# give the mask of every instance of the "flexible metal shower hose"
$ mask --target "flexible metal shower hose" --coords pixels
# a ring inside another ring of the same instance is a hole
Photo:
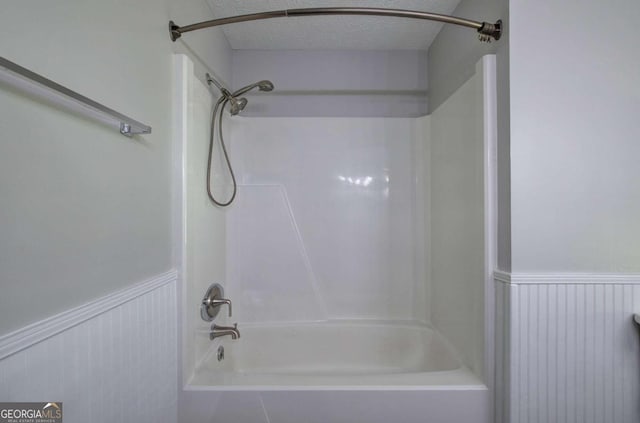
[[[237,185],[234,173],[228,154],[224,140],[222,126],[222,119],[225,107],[229,101],[228,97],[223,95],[223,96],[219,98],[214,108],[211,119],[211,123],[210,138],[206,182],[208,196],[213,203],[218,206],[223,207],[229,206],[235,199],[237,191]],[[218,201],[214,196],[211,189],[212,158],[215,133],[215,121],[218,114],[218,131],[220,143],[224,158],[230,173],[232,179],[233,191],[229,200],[225,202]],[[220,114],[217,113],[220,108]]]

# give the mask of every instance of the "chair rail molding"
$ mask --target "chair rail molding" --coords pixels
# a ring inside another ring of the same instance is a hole
[[[640,284],[640,273],[541,273],[526,273],[508,272],[500,270],[494,270],[494,280],[505,284],[520,285],[530,284],[535,285],[555,285],[570,284],[574,285],[597,284]]]
[[[31,324],[0,337],[0,360],[32,346],[108,311],[169,283],[177,282],[177,271],[173,269],[148,279],[134,284],[123,289],[112,293],[85,304]]]

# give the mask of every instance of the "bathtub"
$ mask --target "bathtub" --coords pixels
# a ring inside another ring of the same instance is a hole
[[[218,338],[212,344],[208,354],[198,367],[190,385],[230,387],[235,386],[258,387],[288,386],[293,388],[324,386],[415,386],[436,385],[483,386],[476,376],[461,364],[454,351],[438,333],[425,326],[402,324],[371,324],[341,322],[331,323],[244,325],[240,328],[241,336],[237,341],[226,338]],[[221,344],[225,350],[223,361],[217,361],[217,349]]]
[[[392,421],[434,423],[438,422],[485,423],[489,421],[489,398],[487,388],[480,379],[461,363],[455,352],[437,331],[422,325],[382,323],[342,322],[320,323],[274,324],[239,324],[241,337],[236,340],[226,337],[213,340],[208,353],[199,364],[185,390],[190,391],[215,391],[208,401],[215,402],[214,422],[238,421],[297,422],[381,422]],[[262,417],[250,418],[242,414],[253,408]],[[224,346],[224,359],[218,362],[217,353],[219,346]]]

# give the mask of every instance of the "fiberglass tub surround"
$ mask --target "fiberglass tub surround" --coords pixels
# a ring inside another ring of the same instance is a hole
[[[208,115],[215,96],[188,66],[188,143],[183,144],[186,168],[186,322],[183,375],[186,392],[211,392],[217,415],[237,418],[236,401],[250,401],[253,408],[274,416],[269,393],[303,391],[309,394],[305,400],[331,407],[334,401],[315,393],[338,390],[356,402],[364,392],[412,391],[419,393],[415,403],[406,396],[408,410],[427,407],[462,422],[486,421],[489,401],[485,379],[484,152],[483,92],[489,60],[478,65],[477,73],[431,115],[419,118],[277,117],[224,116],[225,137],[238,186],[236,200],[224,209],[213,207],[206,194],[206,155],[209,139]],[[224,305],[213,323],[224,327],[238,323],[239,339],[223,336],[210,340],[211,323],[201,320],[197,305],[212,282],[224,285],[224,297],[232,300],[233,314],[230,318]],[[230,177],[218,150],[214,149],[213,192],[223,200],[232,193]],[[460,401],[470,404],[468,409],[443,405]],[[377,407],[386,401],[371,399]]]
[[[418,251],[415,247],[422,242],[413,229],[422,217],[415,213],[414,159],[416,146],[412,134],[414,121],[409,119],[325,118],[239,118],[233,125],[231,135],[234,140],[232,151],[242,194],[227,212],[227,286],[229,294],[237,305],[236,317],[242,322],[324,321],[330,319],[425,320],[424,284],[418,283]]]

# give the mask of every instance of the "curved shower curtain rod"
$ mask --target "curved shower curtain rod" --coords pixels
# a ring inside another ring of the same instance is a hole
[[[495,23],[481,22],[450,16],[420,11],[378,8],[362,8],[336,7],[334,8],[302,8],[263,12],[216,19],[193,24],[181,27],[170,21],[169,28],[171,40],[175,42],[184,33],[206,28],[241,22],[282,17],[313,16],[318,15],[363,15],[388,16],[436,21],[476,29],[479,34],[479,39],[484,42],[491,42],[492,39],[499,40],[502,33],[502,21],[498,19]]]

